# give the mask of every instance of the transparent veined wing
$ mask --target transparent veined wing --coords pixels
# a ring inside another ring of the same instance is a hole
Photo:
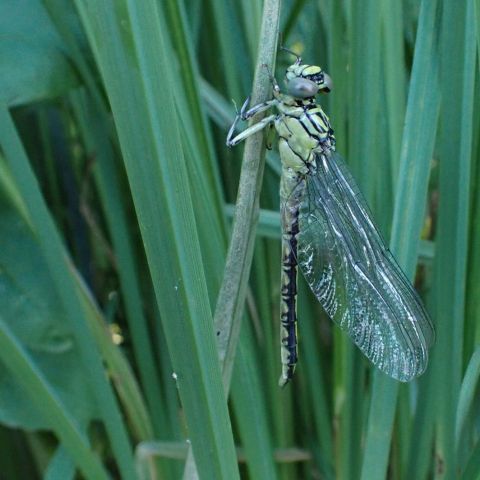
[[[299,214],[298,264],[308,284],[330,318],[349,334],[354,342],[373,364],[390,376],[401,381],[408,381],[424,372],[428,361],[428,348],[434,341],[433,327],[423,306],[412,286],[389,251],[373,222],[367,206],[354,180],[337,153],[316,156],[317,170],[307,177]]]

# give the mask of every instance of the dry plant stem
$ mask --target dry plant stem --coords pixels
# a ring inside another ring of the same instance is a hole
[[[224,388],[228,395],[236,348],[239,336],[253,254],[255,234],[259,213],[259,195],[263,177],[265,144],[263,132],[259,132],[246,140],[230,243],[228,251],[223,279],[218,298],[214,316],[215,330],[219,332],[217,347],[223,373]],[[251,99],[252,105],[266,101],[270,97],[271,83],[265,65],[272,71],[276,56],[281,0],[265,0],[264,7],[259,48]],[[192,451],[189,448],[183,478],[191,480],[198,478]],[[258,115],[253,122],[258,122],[264,115]]]
[[[186,458],[187,454],[188,445],[183,442],[156,441],[152,442],[147,441],[138,445],[135,453],[137,465],[140,470],[144,470],[148,469],[153,459],[157,458],[162,459],[168,459],[181,460]],[[273,453],[275,460],[279,463],[285,464],[299,462],[306,462],[312,460],[312,455],[310,451],[296,447],[276,448]],[[239,463],[246,463],[247,459],[243,448],[237,448],[237,457]]]
[[[259,213],[259,195],[263,177],[265,144],[263,132],[259,132],[246,140],[232,231],[231,241],[229,246],[223,280],[217,302],[214,318],[215,328],[218,333],[218,345],[219,357],[222,364],[224,385],[227,392],[229,388],[234,357],[240,331],[241,319],[243,314],[250,270],[252,261],[255,236]],[[280,0],[267,0],[264,5],[263,17],[257,63],[251,99],[251,106],[269,100],[271,93],[271,84],[267,70],[272,71],[276,55],[280,10]],[[265,114],[255,116],[254,123],[258,122]]]

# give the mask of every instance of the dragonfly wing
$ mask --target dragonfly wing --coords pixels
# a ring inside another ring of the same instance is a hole
[[[428,361],[428,347],[433,343],[434,333],[432,325],[417,294],[389,251],[379,232],[372,221],[367,205],[347,168],[336,152],[329,155],[316,155],[317,171],[308,176],[299,216],[298,264],[307,282],[330,318],[349,334],[357,346],[377,367],[390,376],[401,381],[408,381],[424,372]]]

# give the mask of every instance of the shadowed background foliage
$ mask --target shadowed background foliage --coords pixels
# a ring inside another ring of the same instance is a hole
[[[374,479],[478,478],[480,474],[479,414],[480,336],[480,209],[478,50],[480,43],[480,0],[342,0],[238,0],[116,0],[3,0],[0,4],[0,474],[2,478],[172,479],[176,478],[235,479]],[[319,99],[335,129],[338,150],[348,162],[393,253],[423,297],[438,334],[427,373],[407,386],[390,380],[369,365],[342,332],[334,328],[302,281],[299,286],[300,361],[294,380],[284,389],[278,389],[279,353],[280,236],[278,207],[279,159],[275,147],[265,155],[262,135],[230,151],[224,141],[235,114],[232,98],[239,106],[250,93],[254,103],[270,97],[266,63],[280,80],[293,57],[277,50],[278,32],[281,43],[301,54],[306,63],[321,65],[334,80],[333,92]]]

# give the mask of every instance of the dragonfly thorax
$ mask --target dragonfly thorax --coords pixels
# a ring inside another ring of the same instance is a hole
[[[298,102],[289,95],[278,95],[279,102],[277,106],[280,113],[275,120],[275,127],[279,136],[279,147],[282,164],[284,168],[290,168],[301,174],[307,173],[316,153],[326,153],[335,149],[335,140],[329,120],[327,116],[319,105],[306,99]]]

